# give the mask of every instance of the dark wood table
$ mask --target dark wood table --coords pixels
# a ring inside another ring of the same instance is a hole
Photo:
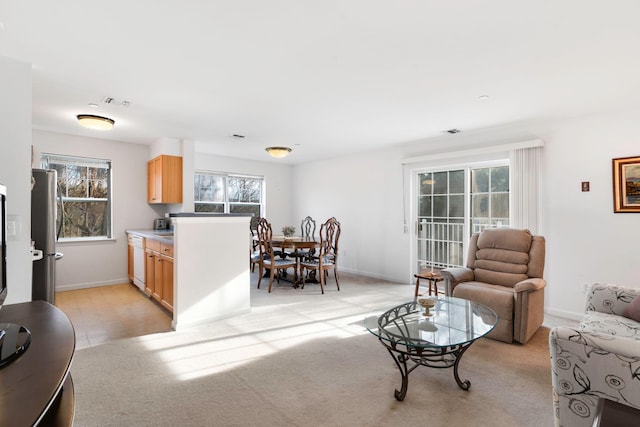
[[[297,254],[299,250],[304,249],[314,250],[320,247],[320,240],[313,237],[304,237],[298,236],[286,237],[282,235],[274,235],[272,238],[272,246],[284,249],[292,249],[295,257],[299,260]],[[297,271],[298,269],[298,282],[293,284],[295,288],[302,281],[300,268],[298,264]],[[305,280],[310,283],[318,283],[314,275]]]
[[[73,327],[66,315],[55,306],[43,301],[36,301],[18,304],[6,305],[0,310],[0,322],[13,323],[24,326],[31,332],[31,341],[29,346],[21,356],[0,370],[0,426],[71,426],[73,422],[74,408],[74,397],[73,384],[69,372],[75,349],[75,335]]]
[[[420,280],[423,279],[428,281],[428,287],[429,285],[428,294],[430,297],[432,294],[432,285],[435,291],[436,297],[439,293],[437,283],[444,280],[442,276],[436,271],[421,272],[423,273],[414,274],[415,279],[416,277],[415,292],[414,296],[416,299],[419,295]]]
[[[295,251],[302,249],[312,249],[319,248],[320,243],[319,239],[311,237],[305,237],[297,236],[287,237],[280,235],[273,235],[272,238],[272,245],[275,247],[279,247],[285,249],[292,249]]]

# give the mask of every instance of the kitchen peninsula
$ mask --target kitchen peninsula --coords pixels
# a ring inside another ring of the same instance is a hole
[[[250,312],[250,286],[249,265],[247,255],[250,244],[249,225],[251,215],[233,214],[188,213],[169,214],[173,225],[173,236],[169,236],[167,232],[159,233],[154,237],[155,230],[127,230],[130,235],[137,233],[147,240],[156,240],[167,245],[173,240],[172,251],[172,284],[173,291],[170,299],[165,294],[164,299],[172,303],[173,315],[172,326],[175,330]],[[146,275],[148,281],[150,271]]]

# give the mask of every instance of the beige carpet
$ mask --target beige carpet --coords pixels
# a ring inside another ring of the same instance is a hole
[[[171,332],[123,340],[77,351],[72,368],[76,397],[76,426],[384,426],[411,425],[448,426],[548,426],[553,425],[547,328],[541,329],[526,346],[510,345],[487,339],[478,340],[466,353],[460,365],[460,377],[471,381],[471,391],[462,391],[455,383],[452,370],[419,367],[410,374],[407,396],[403,402],[396,401],[392,393],[400,384],[400,373],[385,348],[362,325],[363,317],[412,298],[412,287],[343,274],[339,293],[331,280],[325,295],[320,295],[318,288],[293,289],[283,284],[274,287],[273,293],[252,289],[252,313],[181,332]]]

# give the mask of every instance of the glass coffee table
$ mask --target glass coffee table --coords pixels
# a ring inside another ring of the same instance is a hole
[[[402,378],[401,390],[395,390],[395,398],[401,402],[405,397],[408,385],[408,376],[417,366],[425,366],[435,368],[453,368],[454,377],[459,387],[467,391],[471,384],[468,380],[461,381],[458,372],[458,366],[463,355],[473,342],[489,333],[497,324],[497,314],[491,309],[481,304],[455,297],[437,296],[435,307],[429,308],[430,314],[425,316],[425,309],[415,301],[405,303],[392,308],[381,314],[365,318],[365,327],[386,347],[400,371]]]

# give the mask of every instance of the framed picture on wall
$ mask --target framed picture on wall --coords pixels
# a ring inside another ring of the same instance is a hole
[[[640,156],[638,157],[630,157],[613,159],[613,177],[614,213],[631,212],[640,213]]]

